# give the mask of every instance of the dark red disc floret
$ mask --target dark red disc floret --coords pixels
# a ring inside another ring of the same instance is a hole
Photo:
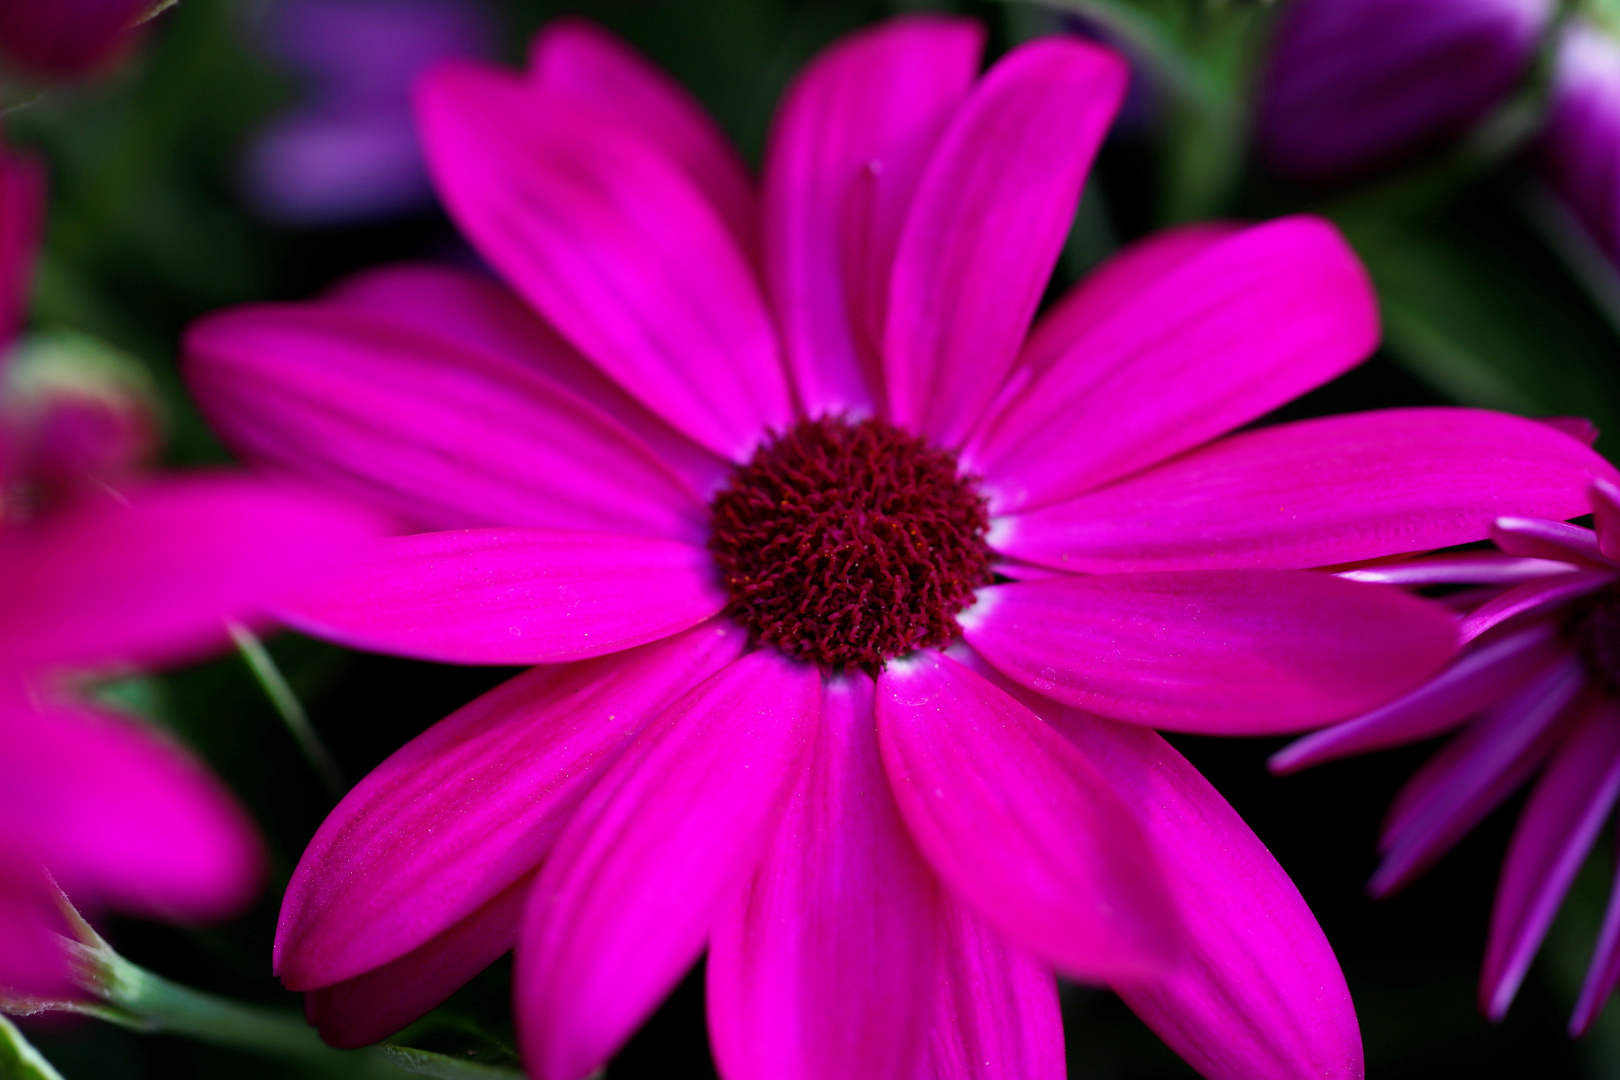
[[[945,645],[960,633],[954,617],[972,602],[975,589],[991,582],[987,507],[972,478],[960,475],[956,456],[881,420],[826,417],[804,422],[764,443],[746,465],[735,468],[727,486],[713,499],[709,545],[731,596],[727,613],[748,629],[755,639],[793,657],[835,668],[855,665],[876,672],[887,659],[921,648]]]

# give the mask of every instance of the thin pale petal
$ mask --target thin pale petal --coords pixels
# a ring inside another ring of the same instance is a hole
[[[922,1080],[1063,1080],[1066,1074],[1063,1033],[1055,979],[1051,967],[1015,946],[963,904],[946,902],[943,918],[947,928],[937,964],[940,971],[927,1067],[916,1075]]]
[[[1379,326],[1375,295],[1358,258],[1333,226],[1316,217],[1291,217],[1250,228],[1212,244],[1124,302],[1080,339],[979,432],[964,453],[965,466],[984,477],[993,512],[1009,512],[1085,492],[1189,450],[1275,409],[1362,362],[1378,344]]]
[[[313,592],[276,607],[280,619],[307,633],[354,648],[449,663],[480,664],[558,663],[602,655],[668,637],[718,613],[727,602],[707,550],[681,541],[529,529],[481,529],[383,538],[358,566]]]
[[[264,854],[251,822],[225,789],[196,760],[132,721],[81,707],[41,702],[8,694],[0,705],[0,835],[26,850],[73,894],[129,912],[182,920],[215,919],[236,913],[255,896],[264,878]]]
[[[1000,388],[1025,337],[1073,219],[1085,176],[1123,98],[1129,70],[1115,53],[1075,38],[1051,37],[1028,43],[1008,54],[979,83],[943,135],[918,186],[895,253],[882,345],[892,418],[946,445],[959,444]]]
[[[1503,551],[1511,555],[1557,560],[1598,568],[1608,568],[1610,563],[1601,555],[1598,537],[1594,531],[1564,522],[1521,516],[1499,517],[1492,525],[1490,537]],[[1603,479],[1598,477],[1593,486]]]
[[[1469,612],[1459,625],[1459,636],[1463,642],[1470,642],[1494,627],[1516,616],[1537,612],[1550,613],[1549,609],[1601,590],[1616,580],[1615,570],[1607,568],[1599,571],[1580,571],[1524,582],[1510,588]]]
[[[1568,562],[1534,558],[1524,558],[1486,551],[1461,553],[1404,560],[1338,572],[1346,580],[1414,587],[1445,584],[1512,584],[1571,572]]]
[[[569,341],[644,405],[705,446],[735,461],[747,458],[766,429],[783,429],[794,413],[773,329],[751,267],[713,206],[685,173],[633,133],[600,114],[558,101],[540,102],[519,78],[478,64],[444,64],[418,83],[417,112],[429,168],[452,216],[491,264]]]
[[[1599,542],[1599,553],[1610,562],[1620,562],[1620,487],[1602,478],[1593,482],[1591,493],[1595,529]]]
[[[1161,728],[1224,734],[1261,734],[1301,730],[1356,715],[1411,690],[1443,667],[1456,651],[1455,620],[1443,607],[1385,586],[1359,584],[1312,572],[1240,570],[1100,575],[993,586],[980,590],[978,603],[960,617],[969,644],[1017,684],[1097,715]]]
[[[616,37],[585,19],[566,17],[551,21],[535,38],[530,50],[528,79],[541,93],[543,102],[557,97],[596,108],[628,127],[680,168],[704,195],[728,227],[741,250],[752,253],[757,245],[759,203],[746,165],[699,103],[677,82]]]
[[[877,410],[882,394],[882,378],[875,359],[894,248],[924,162],[976,76],[985,32],[975,21],[934,16],[915,16],[892,20],[842,38],[809,64],[785,93],[768,142],[765,172],[765,277],[802,407],[809,415],[846,410],[867,415]],[[854,198],[865,210],[859,221],[850,218]]]
[[[701,539],[703,514],[698,498],[629,429],[529,364],[467,348],[347,303],[249,306],[211,315],[193,326],[186,337],[188,384],[223,437],[243,456],[352,492],[427,528],[510,525]]]
[[[42,164],[33,157],[0,148],[0,354],[4,351],[21,328],[28,304],[35,257],[42,239],[46,200],[46,178]]]
[[[1503,414],[1453,408],[1383,410],[1284,424],[1234,435],[1096,492],[996,521],[991,539],[1000,553],[1076,572],[1222,568],[1335,566],[1484,539],[1494,519],[1509,511],[1556,519],[1587,513],[1587,489],[1595,478],[1619,479],[1613,468],[1587,446],[1543,424]]]
[[[396,959],[458,923],[534,869],[545,858],[563,827],[629,737],[673,700],[734,659],[743,645],[743,633],[720,624],[624,653],[571,665],[534,669],[485,694],[401,748],[357,785],[328,817],[304,853],[284,898],[274,955],[276,971],[290,988],[306,989],[348,980]]]
[[[765,649],[742,658],[676,702],[621,757],[572,822],[544,868],[527,910],[517,952],[514,1005],[525,1064],[539,1080],[580,1080],[605,1064],[696,960],[720,913],[751,876],[800,777],[819,719],[821,692],[818,670]]]
[[[1611,699],[1600,697],[1593,701],[1553,757],[1520,818],[1503,865],[1480,983],[1480,1005],[1490,1019],[1499,1020],[1506,1012],[1569,887],[1620,793],[1620,710]]]
[[[753,879],[729,913],[719,919],[709,945],[707,973],[709,1023],[716,1061],[728,1080],[818,1080],[838,1076],[906,1080],[916,1077],[929,1032],[936,957],[944,934],[939,887],[901,823],[878,753],[871,678],[858,672],[826,684],[821,726],[807,771]]]
[[[13,529],[0,536],[0,671],[50,666],[93,666],[119,662],[155,664],[182,659],[225,643],[225,622],[254,617],[298,586],[321,579],[360,553],[373,538],[378,521],[329,499],[285,486],[220,473],[169,478],[85,501],[35,527]]]
[[[1404,887],[1446,853],[1463,836],[1532,774],[1561,735],[1568,708],[1586,683],[1580,660],[1571,660],[1548,669],[1455,738],[1411,778],[1392,804],[1378,845],[1384,858],[1368,884],[1368,892],[1379,898]]]
[[[327,302],[364,312],[386,323],[407,328],[448,343],[453,349],[495,356],[532,369],[605,413],[647,446],[686,480],[689,487],[704,501],[725,480],[728,463],[675,431],[564,342],[525,302],[490,275],[450,266],[427,263],[402,263],[372,268],[340,282],[323,297]]]
[[[1271,757],[1268,764],[1274,773],[1287,774],[1340,758],[1427,739],[1447,731],[1517,689],[1568,651],[1560,641],[1556,624],[1537,625],[1472,649],[1439,675],[1403,697],[1346,722],[1306,736]]]
[[[409,953],[355,978],[305,993],[306,1016],[328,1044],[342,1048],[366,1046],[394,1034],[438,1006],[490,964],[514,946],[524,903],[533,884],[532,876],[521,879],[467,917]]]
[[[1094,981],[1158,974],[1180,955],[1180,928],[1166,894],[1163,875],[1132,816],[1091,765],[1028,710],[992,684],[951,659],[931,652],[890,663],[878,683],[877,718],[884,765],[902,816],[919,848],[951,891],[1012,942],[1037,954],[1070,976]]]
[[[1208,1080],[1360,1080],[1364,1070],[1360,1034],[1348,987],[1329,942],[1290,877],[1242,819],[1197,770],[1154,731],[1102,720],[1060,707],[1048,718],[1098,767],[1142,820],[1188,930],[1190,958],[1162,978],[1114,985],[1121,997],[1162,1038]]]

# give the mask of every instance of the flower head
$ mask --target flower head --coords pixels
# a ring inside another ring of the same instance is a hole
[[[52,995],[66,991],[67,965],[54,934],[63,927],[52,879],[81,904],[186,921],[231,914],[252,898],[264,876],[260,846],[250,822],[228,793],[187,753],[127,718],[92,704],[75,688],[85,675],[187,659],[221,643],[227,619],[261,619],[266,604],[307,576],[329,571],[376,530],[372,517],[323,497],[236,475],[144,476],[132,470],[148,429],[110,405],[111,412],[87,411],[86,394],[41,386],[28,360],[0,350],[0,994]],[[44,188],[33,168],[0,149],[0,307],[8,332],[19,319]]]
[[[1258,123],[1261,154],[1280,173],[1307,181],[1333,180],[1387,166],[1467,131],[1525,77],[1555,6],[1550,0],[1294,0],[1281,15],[1261,89]]]
[[[1549,119],[1535,150],[1537,169],[1552,190],[1609,258],[1620,261],[1620,45],[1610,33],[1583,19],[1574,18],[1564,28],[1558,44]]]
[[[1379,842],[1383,860],[1368,887],[1376,897],[1391,894],[1423,872],[1514,791],[1539,775],[1509,847],[1496,898],[1480,989],[1480,1006],[1493,1021],[1504,1016],[1572,881],[1620,793],[1620,489],[1601,479],[1591,489],[1597,531],[1545,519],[1501,518],[1492,534],[1502,553],[1445,555],[1348,572],[1344,576],[1399,585],[1472,584],[1480,588],[1462,595],[1464,653],[1450,668],[1417,690],[1377,710],[1306,737],[1272,758],[1275,771],[1290,772],[1340,757],[1459,731],[1396,797]],[[1584,1034],[1620,980],[1620,893],[1617,889],[1571,1024],[1572,1034]]]
[[[761,190],[685,92],[595,27],[563,20],[541,33],[524,76],[462,62],[437,69],[419,86],[418,111],[430,167],[452,217],[512,288],[467,272],[411,265],[364,273],[314,302],[227,310],[192,327],[188,379],[221,432],[248,458],[368,497],[409,524],[362,570],[282,609],[302,629],[358,647],[456,663],[539,663],[402,747],[348,795],[306,850],[283,904],[275,966],[330,1041],[372,1042],[420,1015],[516,943],[516,1007],[526,1064],[546,1080],[579,1080],[614,1053],[707,946],[711,1036],[725,1076],[1062,1075],[1053,971],[1113,986],[1180,1053],[1211,1077],[1346,1077],[1360,1073],[1359,1036],[1338,963],[1291,881],[1231,809],[1151,727],[1232,733],[1307,729],[1379,704],[1427,679],[1456,647],[1450,614],[1416,598],[1306,569],[1477,539],[1506,507],[1576,514],[1590,478],[1615,473],[1581,442],[1534,422],[1473,410],[1406,410],[1286,424],[1221,437],[1356,364],[1377,342],[1375,305],[1363,271],[1334,229],[1314,218],[1181,229],[1127,250],[1030,327],[1126,76],[1117,56],[1074,38],[1037,40],[978,75],[981,31],[962,20],[913,17],[852,34],[818,57],[787,91],[770,138]]]

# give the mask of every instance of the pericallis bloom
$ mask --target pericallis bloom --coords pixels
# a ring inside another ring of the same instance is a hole
[[[1257,140],[1261,155],[1276,172],[1301,180],[1322,181],[1352,176],[1388,166],[1468,131],[1526,77],[1555,6],[1552,0],[1293,0],[1280,14],[1258,97]]]
[[[195,759],[146,727],[90,702],[81,691],[86,675],[125,674],[129,669],[192,658],[224,641],[226,619],[256,620],[266,603],[312,574],[324,573],[376,533],[371,515],[261,479],[223,475],[134,477],[115,460],[125,450],[145,447],[116,425],[84,424],[83,399],[17,392],[20,361],[0,353],[0,998],[70,994],[71,973],[56,934],[64,928],[55,885],[84,907],[188,921],[231,915],[252,898],[263,879],[261,848],[247,815]],[[22,303],[40,217],[44,183],[37,167],[0,150],[0,319],[9,337]],[[70,484],[67,465],[93,461],[96,474]],[[92,447],[87,438],[98,431],[112,437]]]
[[[492,52],[487,10],[473,0],[276,0],[255,30],[261,48],[280,66],[308,82],[301,104],[271,123],[251,144],[244,165],[244,180],[251,202],[268,217],[293,225],[333,225],[374,220],[431,207],[433,199],[412,121],[410,87],[415,76],[434,62],[454,56],[482,56]]]
[[[1375,302],[1362,269],[1334,229],[1316,218],[1182,228],[1123,252],[1030,327],[1127,74],[1115,54],[1073,38],[1036,40],[978,75],[982,30],[966,20],[911,17],[854,33],[818,56],[785,93],[759,186],[685,93],[599,29],[566,20],[540,34],[525,75],[463,62],[437,69],[418,88],[418,116],[430,170],[452,217],[507,284],[433,266],[386,267],[343,283],[318,302],[247,307],[205,318],[187,339],[189,383],[224,436],[249,459],[366,496],[410,524],[364,570],[282,612],[303,630],[352,646],[448,662],[541,665],[481,697],[400,749],[346,797],[308,847],[284,899],[274,966],[330,1041],[351,1046],[380,1038],[430,1009],[515,943],[515,1012],[526,1067],[544,1080],[580,1080],[607,1061],[706,949],[711,1044],[725,1077],[1061,1077],[1064,1065],[1054,974],[1111,986],[1178,1052],[1210,1078],[1358,1077],[1360,1037],[1338,962],[1298,892],[1258,838],[1153,727],[1234,735],[1304,730],[1375,707],[1426,680],[1454,654],[1455,619],[1436,603],[1307,569],[1479,540],[1500,513],[1571,516],[1610,467],[1581,442],[1536,421],[1465,409],[1393,410],[1233,431],[1360,362],[1377,340]]]
[[[1495,900],[1479,991],[1480,1008],[1494,1021],[1505,1015],[1561,903],[1620,793],[1620,489],[1599,479],[1590,492],[1596,531],[1545,519],[1503,517],[1492,528],[1500,552],[1440,555],[1347,573],[1358,580],[1418,587],[1459,583],[1481,586],[1461,595],[1463,653],[1446,672],[1387,706],[1301,739],[1271,759],[1275,771],[1290,772],[1333,759],[1459,731],[1417,772],[1393,801],[1380,837],[1381,864],[1368,886],[1374,896],[1385,896],[1413,881],[1519,787],[1537,778],[1509,845]],[[1585,1034],[1620,980],[1620,892],[1616,888],[1570,1026],[1572,1035]]]
[[[1534,152],[1538,173],[1597,245],[1612,259],[1620,261],[1620,44],[1600,24],[1576,17],[1563,28],[1559,39],[1548,120]]]

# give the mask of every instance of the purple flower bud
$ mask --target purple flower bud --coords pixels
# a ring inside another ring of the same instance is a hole
[[[70,78],[89,74],[107,63],[130,44],[134,22],[155,6],[153,0],[23,0],[0,4],[0,55],[32,76],[53,79]]]
[[[1537,163],[1545,181],[1609,256],[1620,260],[1620,44],[1589,24],[1576,20],[1567,27],[1559,44],[1551,113],[1537,152]]]
[[[1465,131],[1512,89],[1527,71],[1553,6],[1551,0],[1295,0],[1280,18],[1262,87],[1258,123],[1259,151],[1276,172],[1299,180],[1326,181],[1375,170]]]

